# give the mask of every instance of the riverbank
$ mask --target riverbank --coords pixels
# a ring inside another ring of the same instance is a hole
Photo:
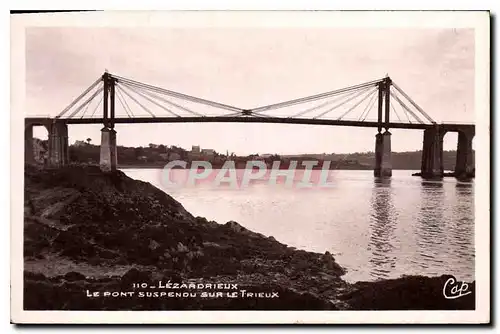
[[[474,309],[474,293],[458,299],[448,300],[443,297],[443,287],[448,277],[406,277],[395,280],[350,284],[341,279],[345,271],[328,252],[322,254],[298,250],[278,242],[274,237],[252,232],[235,222],[222,224],[193,216],[171,197],[148,183],[131,179],[122,172],[104,173],[94,166],[73,166],[58,170],[46,170],[27,167],[25,171],[25,220],[24,233],[25,283],[24,296],[25,310],[103,310],[228,309],[332,310],[365,309]]]

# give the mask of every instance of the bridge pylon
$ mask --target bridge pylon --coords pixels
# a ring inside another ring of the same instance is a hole
[[[116,134],[116,130],[114,129],[115,121],[115,92],[116,78],[112,77],[107,71],[102,75],[103,87],[103,124],[104,126],[101,131],[100,159],[99,164],[102,171],[115,171],[117,167],[117,157]]]
[[[375,160],[374,177],[392,177],[392,170],[391,133],[389,132],[390,118],[390,91],[392,80],[388,76],[378,83],[378,132],[375,137]],[[383,132],[383,127],[386,130]]]

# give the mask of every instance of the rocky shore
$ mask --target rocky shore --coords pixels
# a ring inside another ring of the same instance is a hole
[[[347,283],[341,278],[345,271],[328,252],[321,254],[295,249],[279,242],[272,237],[253,232],[233,221],[222,224],[193,216],[171,197],[148,183],[129,178],[122,172],[103,173],[96,166],[70,166],[57,170],[42,169],[27,165],[25,169],[24,218],[24,309],[29,310],[324,310],[368,310],[474,309],[475,293],[456,299],[444,299],[443,288],[448,276],[430,278],[413,276],[374,282]],[[468,283],[470,291],[474,291],[474,283]]]

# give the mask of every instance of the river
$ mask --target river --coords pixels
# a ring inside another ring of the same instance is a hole
[[[450,273],[460,280],[474,281],[474,183],[460,182],[452,178],[446,178],[442,181],[424,181],[420,178],[410,176],[414,171],[394,170],[392,178],[384,181],[376,180],[372,171],[337,170],[334,187],[301,189],[263,184],[253,184],[243,189],[217,188],[207,185],[166,189],[162,184],[163,171],[159,169],[122,169],[129,177],[149,182],[162,189],[178,201],[192,214],[222,223],[233,220],[251,230],[275,237],[278,241],[297,248],[324,253],[328,251],[333,254],[337,262],[348,270],[344,278],[349,282],[394,278],[410,274],[432,276]]]

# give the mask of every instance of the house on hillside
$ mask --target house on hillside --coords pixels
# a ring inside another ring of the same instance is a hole
[[[74,144],[73,145],[73,146],[78,147],[84,146],[89,144],[84,141],[78,140],[76,140]]]
[[[201,151],[201,155],[205,157],[212,158],[215,156],[215,150],[213,149],[202,149]]]

